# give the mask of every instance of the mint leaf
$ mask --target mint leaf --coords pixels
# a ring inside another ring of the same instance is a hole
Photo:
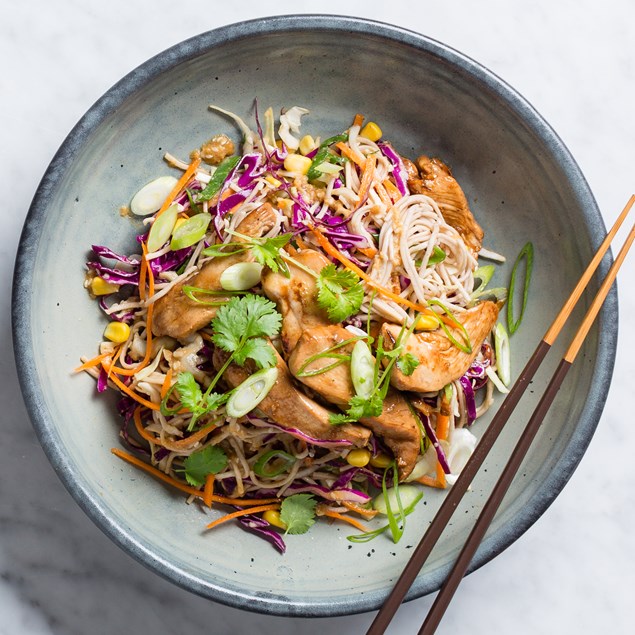
[[[296,494],[284,499],[281,505],[280,518],[287,528],[284,534],[301,534],[306,533],[315,522],[315,507],[317,502],[313,496],[309,494]]]
[[[400,357],[396,363],[397,367],[404,375],[408,376],[412,375],[414,371],[420,364],[419,360],[410,353],[406,353]]]
[[[223,450],[219,447],[210,445],[201,450],[190,455],[184,460],[185,476],[188,483],[194,487],[198,487],[204,484],[206,479],[209,474],[215,474],[225,469],[227,465],[228,460]]]

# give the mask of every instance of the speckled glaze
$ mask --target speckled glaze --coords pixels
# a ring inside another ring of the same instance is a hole
[[[452,167],[486,233],[485,246],[513,258],[528,239],[537,247],[530,303],[521,329],[512,339],[514,374],[519,372],[606,231],[581,171],[556,135],[526,101],[493,74],[459,53],[421,35],[379,23],[333,16],[284,16],[242,23],[205,33],[159,54],[121,80],[90,109],[64,142],[47,171],[36,194],[25,225],[16,264],[13,299],[14,345],[23,394],[37,434],[54,468],[75,499],[102,530],[140,562],[184,588],[228,605],[272,614],[314,616],[350,614],[379,607],[441,501],[442,492],[426,491],[424,502],[409,519],[403,540],[397,546],[382,537],[368,544],[350,544],[346,526],[319,523],[305,536],[289,537],[285,557],[254,536],[228,525],[206,536],[201,529],[209,519],[196,505],[186,506],[182,497],[114,458],[108,450],[118,444],[119,423],[112,398],[97,397],[92,379],[71,374],[81,355],[93,355],[105,322],[81,286],[90,244],[107,244],[118,251],[132,250],[140,224],[120,217],[118,211],[147,180],[170,171],[161,160],[164,151],[183,157],[214,133],[225,131],[238,138],[230,122],[206,109],[211,102],[252,120],[254,96],[263,107],[302,105],[312,109],[303,129],[325,137],[346,127],[356,111],[380,123],[384,133],[406,157],[424,153],[442,156]],[[474,569],[501,552],[538,519],[566,483],[591,440],[609,388],[617,338],[617,296],[613,293],[568,377],[520,473],[475,558]],[[436,590],[447,572],[561,353],[564,343],[555,349],[509,424],[436,550],[411,589],[410,599]],[[499,268],[494,283],[507,284],[511,263]],[[474,426],[478,436],[487,424],[487,417]],[[591,295],[585,296],[577,313],[580,317]]]

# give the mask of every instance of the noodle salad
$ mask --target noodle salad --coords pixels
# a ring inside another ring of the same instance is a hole
[[[479,266],[478,256],[501,262],[505,258],[482,247],[483,233],[450,169],[439,159],[402,157],[384,137],[379,125],[357,114],[348,130],[322,140],[299,132],[307,109],[293,106],[275,119],[271,107],[259,118],[256,103],[255,131],[235,114],[212,105],[211,109],[232,120],[243,135],[240,149],[224,133],[215,136],[193,152],[187,162],[166,153],[164,159],[181,177],[161,176],[139,189],[123,215],[143,222],[136,253],[124,255],[94,244],[84,284],[108,319],[97,357],[83,359],[78,369],[95,377],[98,391],[117,390],[125,451],[114,447],[113,454],[178,489],[210,512],[209,530],[230,519],[285,552],[284,535],[306,533],[319,517],[355,526],[352,542],[364,542],[386,532],[396,543],[426,487],[450,487],[477,444],[469,427],[492,405],[494,388],[504,392],[510,381],[508,336],[496,318],[506,298],[506,289],[487,289],[495,266]]]

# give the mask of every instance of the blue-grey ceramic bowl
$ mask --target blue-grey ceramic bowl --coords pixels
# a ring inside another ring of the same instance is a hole
[[[379,608],[440,503],[442,492],[426,490],[425,501],[408,520],[405,536],[396,546],[383,535],[370,544],[350,544],[347,527],[320,522],[307,535],[290,537],[284,557],[256,537],[228,524],[207,535],[201,529],[208,519],[198,507],[112,456],[109,448],[118,445],[119,423],[112,398],[97,397],[91,377],[71,374],[81,355],[94,355],[105,322],[83,288],[84,263],[91,244],[105,244],[124,252],[132,246],[137,227],[117,211],[144,182],[170,171],[161,160],[165,150],[183,158],[213,134],[224,131],[238,138],[230,123],[206,108],[212,102],[252,121],[255,96],[263,108],[302,105],[311,110],[303,129],[325,137],[348,126],[354,113],[360,112],[381,125],[385,135],[405,156],[438,155],[451,165],[486,233],[485,246],[514,258],[529,239],[537,249],[528,308],[521,329],[512,339],[514,374],[519,372],[606,232],[597,206],[578,166],[553,130],[521,96],[485,68],[449,47],[407,30],[360,19],[326,16],[285,16],[234,24],[200,35],[164,51],[124,77],[89,110],[65,140],[40,183],[24,227],[15,271],[13,313],[16,359],[25,401],[43,447],[63,483],[94,522],[128,553],[159,574],[193,592],[233,606],[271,614],[317,616],[346,614]],[[589,443],[600,416],[611,378],[617,334],[617,299],[612,294],[475,559],[476,569],[514,542],[549,506],[571,475]],[[562,347],[558,346],[510,423],[451,525],[412,587],[409,599],[437,590],[548,378]],[[511,266],[500,266],[496,282],[506,286]],[[488,420],[480,420],[473,428],[479,436]]]

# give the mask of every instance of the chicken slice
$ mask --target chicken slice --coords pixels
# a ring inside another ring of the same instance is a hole
[[[452,343],[441,329],[415,333],[408,338],[404,351],[413,355],[420,363],[409,377],[405,375],[395,366],[391,375],[391,383],[396,389],[418,392],[431,392],[439,390],[452,381],[462,376],[468,369],[479,351],[484,340],[495,324],[499,309],[495,302],[485,301],[462,313],[459,318],[468,335],[472,350],[469,354],[462,351]],[[384,345],[388,350],[394,347],[402,327],[396,324],[384,323],[381,330],[384,340]],[[460,342],[460,332],[454,329],[453,334]]]
[[[350,441],[355,447],[365,447],[369,441],[370,431],[360,426],[352,424],[334,426],[328,421],[331,412],[305,395],[293,385],[293,379],[285,362],[276,352],[278,377],[275,383],[265,398],[260,402],[257,409],[274,422],[286,428],[295,428],[316,439],[335,441],[341,440]],[[222,376],[230,388],[235,388],[252,374],[255,369],[246,364],[243,368],[232,362]],[[213,355],[214,366],[219,370],[227,359],[227,354],[217,348]]]
[[[281,335],[282,343],[285,354],[290,353],[305,329],[330,324],[326,312],[317,305],[317,288],[315,278],[298,267],[289,262],[289,269],[290,277],[286,277],[281,273],[275,273],[268,270],[263,276],[262,281],[264,294],[277,305],[278,310],[283,316]],[[311,249],[306,249],[298,252],[295,259],[303,265],[318,273],[331,262],[319,252]]]
[[[457,181],[452,175],[450,168],[437,158],[430,159],[426,156],[420,156],[416,162],[420,176],[415,176],[412,163],[408,161],[406,165],[408,176],[408,186],[411,192],[430,196],[438,205],[446,222],[456,229],[472,252],[476,255],[480,250],[484,232],[470,211],[466,197]]]
[[[169,292],[155,303],[152,331],[156,336],[165,335],[182,340],[207,325],[215,315],[218,307],[201,304],[188,297],[182,290],[184,284],[212,291],[221,291],[220,276],[230,266],[240,262],[253,260],[252,254],[248,251],[236,255],[214,258],[204,265],[198,273],[174,286]],[[277,220],[276,214],[269,202],[264,204],[249,214],[238,226],[237,231],[241,234],[252,237],[262,237],[274,227]],[[209,296],[218,301],[227,301],[229,297],[217,296]]]
[[[351,339],[353,335],[341,325],[328,325],[308,329],[302,334],[288,359],[289,369],[301,382],[330,402],[345,409],[355,393],[351,377],[350,363],[344,363],[320,374],[311,376],[297,376],[306,359],[337,344]],[[400,480],[404,480],[412,471],[420,451],[420,433],[418,424],[404,397],[395,390],[389,389],[384,401],[382,413],[376,417],[361,418],[360,423],[369,428],[380,438],[393,453],[397,462]],[[333,363],[334,359],[320,358],[308,366],[308,370],[318,370]],[[337,353],[350,354],[354,344],[349,344],[337,350]]]

